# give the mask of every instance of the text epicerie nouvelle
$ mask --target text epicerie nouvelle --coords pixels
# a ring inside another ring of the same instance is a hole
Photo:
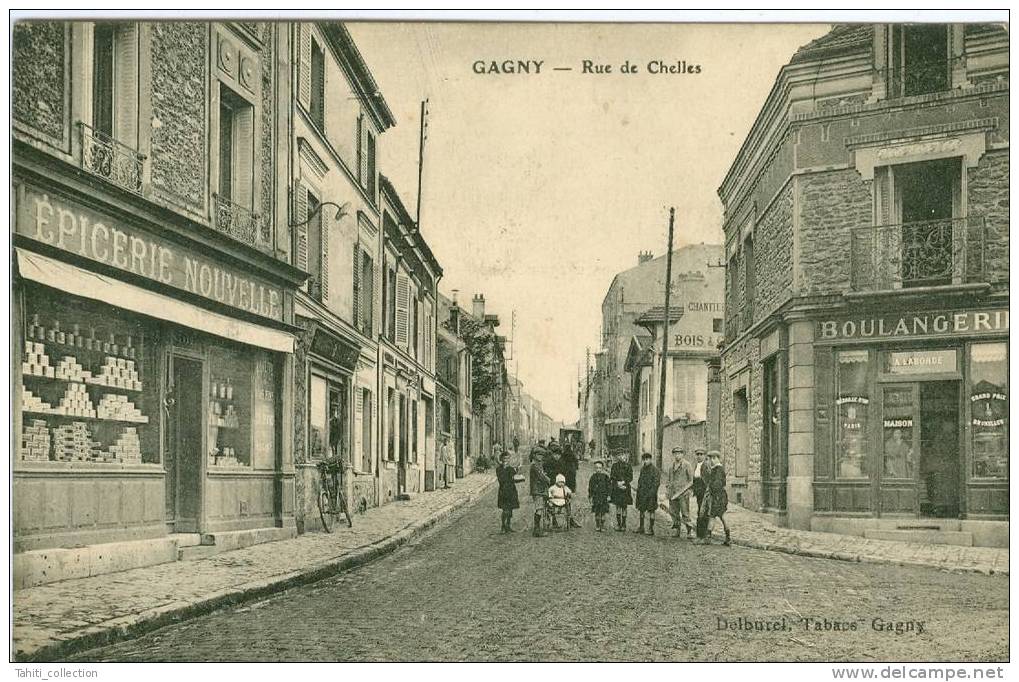
[[[908,633],[921,634],[926,632],[925,621],[915,620],[887,620],[881,617],[846,619],[838,619],[808,616],[793,618],[786,617],[757,619],[742,616],[734,618],[727,618],[719,616],[717,620],[716,629],[735,632],[754,633],[805,631],[810,632],[857,632],[866,629],[894,635],[903,635]]]
[[[634,75],[639,73],[684,75],[701,73],[703,65],[682,59],[665,60],[661,59],[652,59],[642,65],[626,59],[621,65],[589,59],[582,60],[579,65],[569,64],[550,65],[546,60],[527,59],[523,60],[506,59],[502,60],[479,59],[472,63],[473,73],[481,75],[540,75],[551,71],[560,72],[576,72],[595,75],[618,74]]]

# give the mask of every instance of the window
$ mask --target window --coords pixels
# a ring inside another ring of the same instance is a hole
[[[360,296],[361,295],[360,305],[361,329],[365,335],[371,337],[373,333],[374,317],[374,268],[373,259],[366,251],[362,255]]]
[[[391,387],[387,387],[387,402],[386,406],[387,416],[387,459],[394,462],[396,458],[395,440],[396,434],[396,409],[395,390]]]
[[[401,393],[399,395],[399,458],[402,463],[408,461],[408,415],[407,398],[405,394]]]
[[[418,411],[418,400],[411,400],[411,413],[410,417],[411,421],[411,462],[418,463],[418,438],[419,434]]]
[[[219,174],[217,186],[217,199],[235,204],[245,209],[251,210],[253,204],[254,120],[254,109],[252,105],[224,84],[220,84],[220,96],[218,132],[219,140],[218,152]]]
[[[365,121],[362,114],[358,119],[357,133],[358,139],[358,180],[374,203],[376,190],[376,138]]]
[[[970,395],[972,478],[1008,478],[1008,376],[1007,343],[993,343],[973,344],[970,348]]]
[[[372,472],[372,418],[373,414],[372,395],[370,390],[366,388],[362,388],[362,404],[361,425],[362,437],[361,442],[362,448],[361,457],[362,461],[361,468],[362,472]]]
[[[440,399],[440,429],[442,433],[447,434],[451,433],[452,425],[452,419],[451,406],[449,401],[445,399]]]
[[[390,268],[386,270],[386,279],[384,283],[384,289],[386,313],[386,337],[392,342],[396,342],[396,314],[397,306],[396,283],[396,271]]]
[[[780,371],[781,365],[779,356],[772,356],[765,361],[763,369],[762,452],[763,457],[762,476],[765,480],[780,481],[785,479],[785,459],[783,455],[782,430],[782,412],[780,380]],[[784,496],[780,493],[768,506],[782,507],[781,500]]]
[[[950,76],[947,26],[937,24],[891,25],[889,44],[889,90],[892,97],[919,95],[948,90]]]
[[[959,158],[892,166],[895,192],[895,207],[901,226],[901,235],[896,235],[901,242],[901,278],[903,287],[928,286],[952,283],[954,271],[954,208],[961,181],[961,167]]]
[[[316,40],[312,39],[311,44],[311,60],[310,64],[311,84],[310,114],[313,122],[320,130],[324,132],[325,114],[324,110],[325,90],[325,66],[324,53]]]
[[[914,416],[916,405],[913,385],[883,387],[883,403],[882,407],[883,417],[883,478],[913,479],[915,475]]]
[[[733,394],[733,403],[735,427],[735,470],[734,475],[740,477],[747,476],[749,452],[748,411],[748,397],[746,388],[742,388]]]
[[[744,276],[745,280],[744,284],[745,290],[744,321],[744,328],[750,327],[753,319],[756,288],[756,276],[755,267],[754,244],[752,236],[748,236],[744,242],[743,251],[745,272]]]
[[[307,226],[309,255],[308,264],[308,270],[311,276],[309,280],[309,290],[312,296],[321,300],[323,296],[321,287],[323,271],[325,265],[322,258],[324,245],[323,241],[322,216],[320,209],[320,201],[309,191],[307,199],[307,214],[312,217]]]
[[[836,365],[837,415],[835,457],[836,455],[836,477],[844,479],[869,478],[867,455],[869,451],[869,414],[870,398],[868,377],[869,369],[869,350],[853,350],[838,352]]]
[[[327,404],[328,392],[327,382],[324,378],[312,375],[310,385],[309,407],[310,423],[310,435],[309,454],[310,458],[318,460],[325,459],[328,440],[328,408]]]
[[[416,296],[412,296],[412,308],[410,312],[410,322],[411,326],[410,343],[411,354],[423,361],[420,343],[420,334],[419,317],[420,313],[418,300]]]
[[[95,24],[93,38],[92,126],[99,132],[111,137],[114,137],[113,121],[114,113],[114,60],[115,46],[114,41],[115,29],[113,24]]]
[[[712,323],[712,329],[713,333],[719,334],[723,333],[724,329],[724,318],[713,318]]]

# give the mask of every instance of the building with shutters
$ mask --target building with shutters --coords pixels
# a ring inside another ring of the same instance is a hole
[[[294,445],[298,526],[303,532],[320,526],[317,500],[320,484],[316,463],[333,456],[343,460],[345,495],[354,508],[374,507],[387,498],[380,494],[379,432],[382,422],[379,395],[379,336],[383,329],[381,283],[383,263],[382,202],[376,158],[377,138],[396,123],[368,68],[344,26],[335,22],[286,23],[297,59],[292,63],[288,81],[291,90],[290,161],[281,167],[291,169],[289,200],[293,230],[293,264],[310,275],[295,299],[295,322],[302,330],[296,353]]]
[[[381,268],[381,323],[378,364],[379,372],[381,464],[378,471],[380,504],[425,490],[426,470],[434,471],[436,446],[435,437],[436,382],[435,378],[437,286],[442,270],[413,218],[409,214],[392,183],[384,176],[380,176],[381,225],[382,253],[379,261]]]
[[[307,276],[292,263],[291,200],[275,169],[287,166],[291,147],[289,101],[275,96],[290,86],[291,26],[271,23],[88,22],[20,21],[12,28],[12,227],[15,258],[12,288],[13,398],[13,537],[16,585],[28,584],[185,558],[198,542],[218,546],[226,534],[235,545],[294,535],[296,527],[292,384],[295,373],[295,291]]]
[[[846,532],[881,538],[1007,546],[1008,522],[1008,46],[1007,28],[994,25],[911,25],[844,24],[798,50],[781,72],[718,191],[724,206],[725,255],[727,260],[725,341],[721,379],[722,448],[733,496],[795,528]]]
[[[439,385],[437,402],[436,427],[439,439],[448,438],[455,457],[456,475],[461,478],[472,471],[471,461],[476,455],[473,448],[472,432],[473,426],[472,358],[461,332],[461,322],[468,313],[459,306],[455,294],[452,300],[440,293],[437,298],[438,308],[438,318],[436,344],[436,378]],[[441,480],[441,466],[435,466],[436,480]]]

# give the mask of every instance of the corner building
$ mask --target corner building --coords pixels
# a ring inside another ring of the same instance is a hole
[[[726,244],[726,316],[721,378],[722,447],[735,498],[792,526],[890,539],[1008,546],[1008,35],[1001,27],[989,25],[860,25],[842,25],[800,49],[782,71],[720,188]]]

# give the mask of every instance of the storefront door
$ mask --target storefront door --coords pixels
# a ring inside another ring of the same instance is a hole
[[[920,417],[919,484],[918,495],[920,516],[942,518],[959,518],[961,458],[960,454],[958,381],[934,381],[921,384],[919,392],[920,402]]]
[[[883,513],[907,513],[911,511],[918,516],[937,518],[958,518],[960,493],[959,401],[957,381],[928,381],[900,384],[887,384],[882,387],[882,439],[881,496]]]
[[[171,361],[168,408],[169,415],[168,436],[168,445],[165,451],[167,522],[173,532],[200,532],[200,522],[202,470],[203,378],[203,363],[198,360],[174,355]]]

